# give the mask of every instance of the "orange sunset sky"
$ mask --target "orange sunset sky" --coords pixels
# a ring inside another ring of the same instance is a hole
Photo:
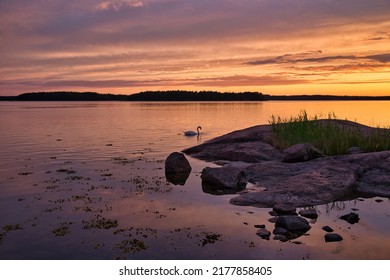
[[[146,90],[167,90],[171,89],[233,91],[259,91],[271,95],[309,94],[366,95],[390,95],[390,0],[184,0],[0,0],[0,95],[16,95],[24,92],[65,90],[70,91],[90,91],[128,94]]]

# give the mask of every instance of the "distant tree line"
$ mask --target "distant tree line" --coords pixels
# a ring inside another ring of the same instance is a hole
[[[182,91],[176,90],[174,91],[147,91],[129,95],[111,94],[101,94],[94,92],[68,92],[64,91],[58,92],[42,92],[24,93],[17,96],[5,97],[0,97],[0,100],[17,101],[259,101],[263,100],[263,94],[256,92],[222,93],[214,91]]]
[[[344,100],[348,101],[349,100],[354,100],[358,101],[360,100],[364,101],[377,100],[390,100],[390,96],[350,96],[328,95],[280,95],[276,96],[268,95],[263,95],[265,101],[266,100],[271,100],[278,101],[276,100],[293,101],[336,101],[340,100],[340,101]]]
[[[240,92],[236,93],[228,92],[223,93],[215,91],[187,91],[178,90],[174,91],[148,91],[142,92],[128,96],[128,100],[135,101],[260,101],[264,100],[262,93],[254,92]]]
[[[390,100],[390,96],[345,96],[323,95],[279,95],[277,96],[267,95],[257,92],[234,92],[199,91],[172,90],[168,91],[147,91],[129,95],[113,94],[102,94],[94,92],[75,92],[67,91],[45,92],[40,92],[24,93],[17,96],[0,96],[0,101],[162,101],[246,101],[250,101],[293,100],[299,101],[310,100],[316,101],[325,100]]]

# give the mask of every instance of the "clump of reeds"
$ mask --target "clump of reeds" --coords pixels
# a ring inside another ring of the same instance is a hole
[[[330,113],[324,118],[320,115],[315,115],[310,118],[305,110],[301,110],[300,114],[286,118],[272,115],[269,122],[272,126],[274,134],[274,146],[279,149],[282,150],[298,143],[310,143],[322,151],[327,155],[339,155],[346,154],[349,147],[358,147],[364,151],[369,152],[390,150],[390,129],[380,128],[369,128],[357,125],[348,125],[346,122],[338,121],[334,113]]]

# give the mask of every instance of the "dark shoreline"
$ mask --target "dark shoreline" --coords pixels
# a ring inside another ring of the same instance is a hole
[[[225,93],[213,91],[149,91],[126,95],[118,94],[104,94],[93,92],[73,92],[57,91],[55,92],[39,92],[25,93],[15,96],[0,96],[0,101],[156,101],[161,102],[168,101],[190,101],[194,102],[199,101],[390,101],[390,96],[350,96],[328,95],[282,95],[276,96],[264,94],[257,92],[239,92],[235,93],[229,92]]]

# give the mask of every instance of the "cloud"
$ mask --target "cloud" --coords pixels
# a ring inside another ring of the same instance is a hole
[[[280,56],[258,60],[246,62],[247,65],[256,65],[279,64],[284,64],[307,63],[318,63],[331,62],[335,62],[343,60],[373,60],[382,63],[386,63],[390,62],[390,53],[383,53],[379,54],[362,56],[354,55],[342,55],[311,57],[302,58],[302,53],[297,54],[287,54]],[[316,54],[311,52],[303,53],[303,54],[307,55]],[[317,54],[321,54],[323,52],[317,52]]]
[[[95,6],[95,9],[100,11],[112,9],[116,11],[118,11],[122,8],[127,7],[137,8],[138,7],[143,7],[144,5],[143,1],[139,0],[109,0],[100,3]]]
[[[123,79],[90,80],[76,79],[62,79],[48,81],[44,79],[38,79],[21,81],[17,82],[21,85],[36,88],[67,88],[100,89],[109,88],[156,87],[164,87],[168,86],[173,87],[185,88],[189,86],[222,88],[231,87],[253,87],[266,86],[289,85],[312,83],[313,81],[305,79],[288,77],[288,75],[273,75],[261,75],[257,76],[243,75],[237,75],[216,77],[182,78],[164,78],[131,80]],[[10,86],[15,84],[15,81],[0,81],[0,86]]]
[[[366,56],[366,58],[370,59],[383,63],[389,63],[390,61],[390,53],[382,53],[384,54],[379,54]]]
[[[337,71],[379,71],[379,76],[390,61],[388,46],[390,20],[388,16],[390,1],[384,0],[317,0],[211,0],[54,0],[48,1],[0,0],[0,75],[3,80],[13,81],[17,84],[26,81],[41,81],[37,87],[54,86],[72,87],[93,86],[149,86],[154,85],[163,87],[164,83],[176,86],[221,87],[228,86],[255,86],[260,84],[279,85],[306,83],[316,79],[312,76],[302,76],[310,73],[310,66],[316,76],[326,75],[333,69]],[[274,74],[286,71],[297,72],[286,76]]]

